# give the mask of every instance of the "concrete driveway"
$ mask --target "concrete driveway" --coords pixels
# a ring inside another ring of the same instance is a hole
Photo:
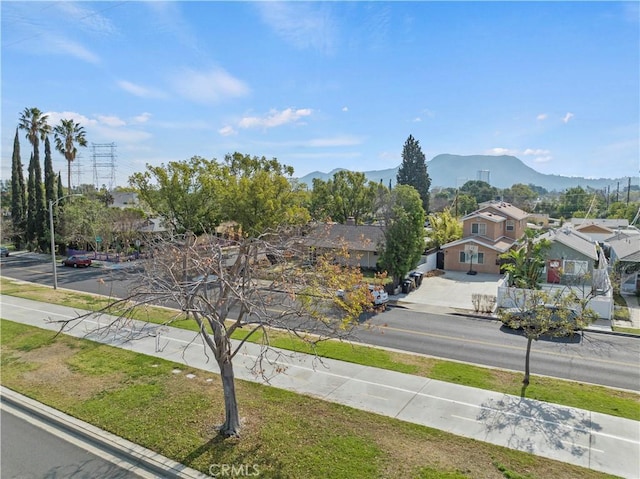
[[[477,294],[497,296],[497,285],[503,275],[479,273],[475,275],[469,275],[465,272],[447,271],[440,276],[424,277],[421,286],[408,294],[393,295],[393,298],[399,306],[417,310],[448,312],[460,312],[467,313],[476,311],[472,302],[472,295]]]

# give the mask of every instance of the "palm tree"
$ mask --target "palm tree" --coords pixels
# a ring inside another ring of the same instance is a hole
[[[68,194],[71,194],[71,163],[75,160],[77,153],[76,143],[83,147],[87,147],[84,128],[79,123],[75,123],[72,119],[67,120],[62,119],[59,125],[55,126],[53,131],[54,135],[56,150],[60,152],[64,156],[68,163]]]
[[[32,162],[30,162],[30,169],[32,169],[33,182],[34,182],[32,191],[34,198],[29,200],[29,204],[34,208],[29,214],[31,214],[34,222],[31,226],[35,235],[34,240],[43,241],[46,228],[46,211],[45,202],[42,185],[42,175],[39,160],[39,141],[44,140],[51,131],[51,127],[47,123],[48,116],[43,114],[38,108],[25,108],[19,119],[19,129],[26,130],[26,137],[33,147],[33,151]]]
[[[34,107],[35,108],[25,108],[19,119],[19,128],[25,130],[26,130],[26,137],[33,147],[34,149],[34,155],[39,161],[39,141],[40,139],[44,140],[47,135],[51,132],[51,128],[47,123],[48,116],[43,114],[39,109]]]

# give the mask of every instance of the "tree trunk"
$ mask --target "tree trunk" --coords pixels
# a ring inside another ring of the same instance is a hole
[[[69,159],[67,159],[68,163],[68,189],[67,194],[72,194],[71,185],[71,160]]]
[[[531,347],[533,339],[531,338],[526,338],[528,339],[525,360],[525,375],[523,381],[523,383],[526,387],[529,383],[530,375],[530,357]]]
[[[220,434],[226,437],[239,436],[240,426],[239,414],[235,389],[235,380],[232,361],[228,358],[219,363],[223,388],[225,407],[225,422],[220,426],[219,430]]]

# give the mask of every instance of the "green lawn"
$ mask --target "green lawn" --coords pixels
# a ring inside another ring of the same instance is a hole
[[[237,380],[236,388],[243,424],[243,437],[224,440],[216,435],[215,426],[222,421],[223,403],[219,377],[210,373],[137,353],[63,335],[54,338],[51,332],[2,319],[0,326],[2,385],[206,473],[213,464],[249,465],[259,478],[297,479],[352,478],[492,479],[509,478],[544,479],[551,477],[590,479],[612,477],[602,473],[469,439],[259,384]],[[196,374],[194,379],[187,378],[187,373]]]
[[[377,348],[336,341],[325,341],[318,344],[316,350],[311,350],[309,345],[283,332],[273,331],[269,333],[271,346],[303,352],[314,352],[321,356],[455,383],[520,396],[522,387],[522,374],[410,354],[399,353]],[[541,400],[640,421],[640,394],[609,388],[544,377],[533,376],[525,394],[528,398]],[[33,284],[19,284],[1,277],[2,294],[11,295],[83,309],[93,309],[108,304],[104,298],[86,294],[57,290]],[[195,322],[183,319],[179,312],[163,308],[147,308],[136,313],[137,319],[158,323],[173,321],[172,326],[197,331]],[[247,333],[243,329],[234,333],[234,339],[242,339]],[[249,339],[254,342],[261,342],[261,336],[257,334]]]

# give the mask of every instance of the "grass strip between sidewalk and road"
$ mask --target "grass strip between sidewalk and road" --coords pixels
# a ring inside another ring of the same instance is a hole
[[[324,341],[318,344],[315,351],[306,343],[284,332],[273,330],[269,333],[270,346],[306,353],[314,353],[320,356],[429,378],[519,396],[522,388],[522,373],[490,368],[414,354],[391,351],[379,348],[338,341]],[[640,393],[542,376],[533,376],[526,392],[527,398],[554,403],[634,420],[640,420]],[[66,290],[58,290],[31,283],[18,282],[1,277],[2,294],[89,310],[95,310],[108,305],[111,300],[100,296]],[[195,321],[185,319],[181,312],[161,307],[149,307],[135,312],[135,319],[160,324],[170,322],[173,327],[197,331]],[[241,339],[248,333],[238,329],[233,335],[233,339]],[[260,343],[262,339],[261,334],[254,334],[248,341]],[[111,311],[116,316],[118,311]],[[524,365],[524,350],[522,359]]]
[[[224,406],[219,375],[134,352],[64,335],[56,336],[50,331],[2,319],[0,325],[2,385],[205,473],[220,471],[220,465],[242,466],[259,478],[298,479],[387,478],[408,477],[422,479],[545,479],[551,477],[570,479],[595,479],[613,477],[599,472],[474,440],[264,385],[238,380],[236,390],[243,423],[242,438],[223,439],[216,434],[215,425],[222,421]]]

